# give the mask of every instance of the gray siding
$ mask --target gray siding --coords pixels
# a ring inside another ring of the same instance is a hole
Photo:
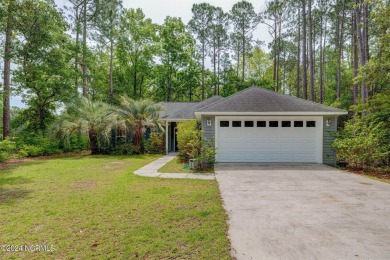
[[[213,144],[215,148],[215,116],[202,116],[201,119],[201,125],[203,132],[203,138],[207,140],[213,140]],[[207,120],[211,120],[211,126],[207,126]]]
[[[336,132],[337,126],[337,118],[334,116],[324,116],[323,119],[323,163],[329,165],[335,165],[336,161],[335,158],[336,154],[334,150],[331,147],[332,143],[334,139],[334,136],[331,136]],[[326,121],[329,119],[331,122],[330,126],[326,126]]]

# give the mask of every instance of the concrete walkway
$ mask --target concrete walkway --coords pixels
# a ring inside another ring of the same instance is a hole
[[[195,179],[214,180],[215,178],[215,174],[213,173],[209,174],[201,173],[162,173],[158,172],[158,168],[159,169],[169,162],[173,160],[177,155],[176,153],[173,153],[166,155],[139,169],[133,173],[140,176],[149,177],[171,178],[182,179]]]

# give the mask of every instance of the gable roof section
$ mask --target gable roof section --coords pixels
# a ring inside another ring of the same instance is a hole
[[[163,118],[170,114],[175,113],[179,111],[194,105],[198,103],[199,102],[160,102],[156,104],[158,104],[164,107],[165,111],[160,111],[159,114],[159,118]]]
[[[194,119],[196,118],[194,112],[197,110],[214,103],[224,99],[223,97],[219,96],[214,96],[212,97],[207,99],[201,102],[196,103],[191,106],[185,108],[176,112],[172,113],[170,113],[162,119]]]
[[[331,115],[346,114],[347,111],[332,107],[295,97],[281,94],[268,90],[256,87],[250,87],[231,96],[202,108],[195,111],[198,117],[201,114],[225,114],[229,113],[241,115],[242,114],[267,114],[294,115],[292,114]]]

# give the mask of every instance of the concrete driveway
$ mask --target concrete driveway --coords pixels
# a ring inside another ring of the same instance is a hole
[[[232,255],[238,259],[390,259],[390,184],[383,183],[338,170],[327,166],[315,164],[219,164],[216,168],[216,177],[218,181],[224,202],[224,206],[229,216],[229,234],[232,244]]]

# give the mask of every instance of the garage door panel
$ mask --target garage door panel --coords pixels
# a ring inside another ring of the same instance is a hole
[[[254,122],[255,127],[244,127],[244,120],[232,119],[220,119],[223,121],[227,120],[232,121],[242,121],[242,127],[232,127],[231,122],[229,127],[219,127],[219,122],[217,119],[217,160],[220,162],[321,162],[322,152],[322,117],[312,118],[279,118],[279,127],[274,128],[270,128],[268,122],[266,127],[256,127],[256,120],[263,121],[277,121],[274,119],[266,118],[251,118]],[[316,127],[306,128],[305,123],[303,128],[288,127],[281,127],[281,121],[292,121],[296,120],[303,121],[316,121]]]

